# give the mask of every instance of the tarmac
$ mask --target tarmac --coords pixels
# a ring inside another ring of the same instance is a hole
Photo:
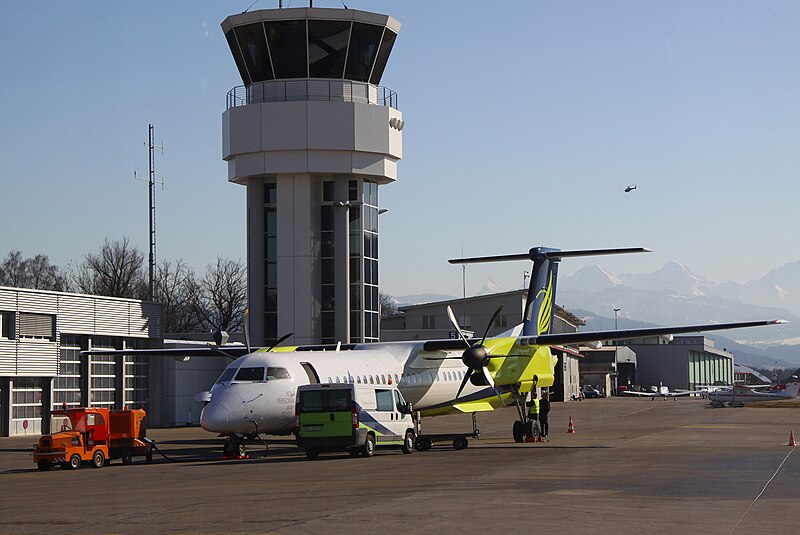
[[[712,408],[702,399],[662,400],[611,398],[552,404],[549,442],[517,445],[510,436],[516,412],[513,408],[478,415],[481,438],[469,440],[469,448],[456,452],[450,443],[436,443],[430,451],[404,455],[398,450],[378,451],[373,458],[352,458],[345,454],[324,454],[312,462],[287,437],[267,437],[269,451],[258,441],[249,445],[249,460],[222,460],[222,439],[199,428],[153,429],[148,434],[174,463],[158,455],[152,465],[137,457],[128,467],[118,461],[99,469],[37,471],[30,454],[37,436],[0,439],[0,533],[451,533],[544,532],[548,533],[647,534],[691,532],[707,534],[797,533],[800,525],[800,453],[788,446],[790,431],[800,432],[800,411],[796,408]],[[423,419],[424,432],[471,432],[469,414]],[[570,415],[576,432],[567,433]]]

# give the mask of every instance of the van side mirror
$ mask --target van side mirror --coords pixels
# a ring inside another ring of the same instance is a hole
[[[412,404],[407,402],[404,407],[404,413],[407,414],[413,414],[413,409]]]

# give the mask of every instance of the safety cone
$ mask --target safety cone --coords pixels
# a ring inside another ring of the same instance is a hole
[[[571,415],[569,418],[568,433],[575,433],[575,431],[573,421]]]
[[[794,437],[793,432],[794,431],[790,431],[790,434],[788,446],[794,447],[796,446]]]

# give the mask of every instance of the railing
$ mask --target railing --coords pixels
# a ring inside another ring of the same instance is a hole
[[[397,109],[397,93],[389,88],[368,83],[345,80],[328,80],[311,79],[307,80],[290,80],[257,82],[247,86],[237,86],[228,92],[226,102],[227,109],[240,106],[257,103],[300,101],[322,101],[355,102],[386,106]]]

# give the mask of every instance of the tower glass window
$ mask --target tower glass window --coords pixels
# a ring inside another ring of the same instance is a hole
[[[253,81],[261,81],[273,79],[273,73],[264,33],[264,28],[262,23],[256,23],[233,28],[248,72]]]
[[[350,41],[351,45],[347,59],[347,63],[345,73],[345,78],[357,81],[367,82],[370,78],[384,28],[380,26],[356,22],[354,22]]]
[[[292,20],[290,21],[277,21],[264,23],[275,76],[277,78],[308,78],[306,40],[306,20]]]
[[[313,78],[342,78],[344,72],[345,60],[351,25],[350,21],[308,20],[308,33],[309,75]]]
[[[277,276],[277,183],[267,181],[264,185],[264,232],[265,272],[265,305],[264,312],[265,342],[271,344],[277,341],[277,325],[278,321],[277,296],[278,281]]]

